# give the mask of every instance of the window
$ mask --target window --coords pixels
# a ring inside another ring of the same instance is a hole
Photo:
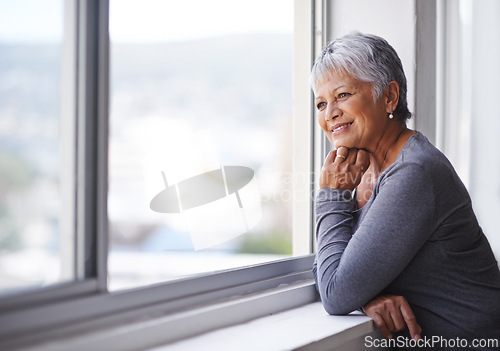
[[[200,273],[215,271],[285,258],[292,255],[292,168],[293,118],[292,114],[293,2],[286,0],[239,2],[223,0],[211,1],[119,1],[110,1],[111,72],[109,163],[109,195],[108,202],[110,247],[108,266],[110,290],[156,283]]]
[[[500,208],[500,162],[496,154],[500,148],[500,142],[496,134],[500,124],[497,112],[490,108],[500,92],[500,89],[492,77],[499,77],[500,71],[497,63],[500,58],[500,44],[496,41],[490,41],[479,34],[488,31],[492,37],[500,36],[500,26],[497,20],[500,13],[500,4],[494,1],[478,2],[467,0],[440,2],[438,8],[437,27],[442,36],[438,42],[438,58],[437,62],[438,76],[441,80],[437,88],[437,99],[436,136],[438,146],[450,159],[469,191],[476,216],[499,262],[500,259],[500,242],[497,219]]]
[[[20,155],[25,159],[6,165],[10,172],[14,165],[33,178],[17,191],[10,182],[5,186],[17,208],[36,209],[36,225],[21,235],[31,240],[43,238],[39,243],[59,271],[43,276],[38,274],[34,283],[13,285],[0,300],[0,348],[11,348],[164,314],[268,290],[311,279],[311,172],[313,149],[310,91],[307,83],[313,48],[311,4],[300,1],[233,2],[191,3],[187,10],[183,2],[112,2],[92,0],[45,1],[39,8],[27,0],[0,4],[2,37],[9,39],[15,26],[12,22],[38,17],[32,41],[49,31],[49,50],[31,51],[25,61],[0,54],[0,99],[11,99],[0,107],[2,154],[9,161]],[[262,313],[272,313],[315,298],[309,294],[288,300],[274,298],[270,307],[250,308],[244,303],[240,312],[223,321],[231,324]],[[168,218],[170,203],[151,201],[171,188],[183,215],[204,219],[198,223]],[[211,192],[182,193],[183,182],[201,174],[201,181],[188,184]],[[191,16],[183,16],[195,6],[202,12],[203,29],[196,28]],[[23,83],[23,79],[40,81],[40,85],[19,86],[19,94],[3,84]],[[23,76],[23,62],[36,66],[38,76]],[[160,28],[168,13],[171,20],[182,19],[174,29]],[[258,25],[245,19],[250,12],[267,19]],[[164,32],[181,33],[190,38],[173,38],[154,37]],[[2,248],[0,275],[4,275],[4,259],[15,250]],[[44,268],[45,263],[24,260],[19,265]],[[20,120],[37,117],[36,127]],[[183,225],[195,225],[192,231],[176,229]],[[217,205],[204,214],[198,207]],[[7,177],[2,182],[23,180],[18,176]],[[238,227],[238,231],[223,231],[225,225]],[[210,237],[194,236],[208,228]],[[0,222],[4,224],[23,213],[19,212]],[[231,214],[219,220],[220,208]],[[203,50],[202,60],[190,53]],[[184,162],[190,156],[197,158],[196,162]],[[140,20],[141,15],[152,20],[148,23]],[[34,94],[35,100],[26,98],[25,93]],[[125,20],[127,32],[120,27]]]
[[[67,79],[62,78],[64,41],[63,34],[63,2],[55,0],[35,1],[3,1],[0,5],[0,216],[0,296],[74,280],[76,276],[74,261],[75,242],[74,231],[70,222],[73,215],[71,206],[72,162],[70,139],[73,133],[73,126],[64,116]]]

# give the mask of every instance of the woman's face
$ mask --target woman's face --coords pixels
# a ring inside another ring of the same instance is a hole
[[[380,139],[386,126],[388,113],[382,97],[374,101],[371,83],[360,81],[348,75],[334,73],[318,82],[315,89],[315,104],[318,111],[318,122],[335,148],[342,146],[349,148],[364,149],[370,152],[370,147],[375,147]]]

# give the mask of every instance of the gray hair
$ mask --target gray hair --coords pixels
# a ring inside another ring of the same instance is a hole
[[[319,80],[323,78],[327,78],[331,73],[338,73],[347,74],[359,80],[372,83],[374,99],[380,98],[384,90],[391,81],[396,81],[399,86],[399,100],[396,108],[394,112],[395,117],[404,122],[411,117],[411,113],[408,109],[407,96],[407,84],[401,61],[397,53],[391,45],[384,39],[378,36],[354,32],[330,42],[325,48],[315,61],[311,73],[311,84],[313,88],[317,85]]]

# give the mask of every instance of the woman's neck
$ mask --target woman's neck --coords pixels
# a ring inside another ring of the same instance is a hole
[[[370,150],[371,158],[371,167],[375,174],[378,174],[382,172],[394,162],[410,136],[415,134],[415,131],[408,129],[404,123],[396,124],[392,128],[388,129],[380,139],[374,150]]]
[[[360,183],[357,188],[357,194],[358,208],[361,208],[368,202],[377,181],[381,173],[395,161],[402,148],[403,148],[410,136],[415,134],[415,131],[407,129],[405,126],[399,130],[397,134],[395,133],[393,138],[389,139],[390,142],[386,141],[379,143],[378,153],[370,153],[370,166],[364,174]],[[383,145],[387,146],[384,149]]]

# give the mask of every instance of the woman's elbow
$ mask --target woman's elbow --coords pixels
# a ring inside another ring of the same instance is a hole
[[[324,308],[327,313],[331,315],[344,315],[348,314],[356,308],[351,309],[348,302],[344,299],[339,296],[335,296],[334,294],[321,294],[320,292],[320,297]]]
[[[330,315],[346,315],[353,311],[348,309],[347,309],[342,306],[323,301],[323,306],[326,312]]]
[[[352,293],[340,282],[335,279],[337,275],[333,274],[326,279],[317,279],[317,286],[321,301],[326,312],[331,315],[346,315],[357,308],[352,308],[354,302]]]

